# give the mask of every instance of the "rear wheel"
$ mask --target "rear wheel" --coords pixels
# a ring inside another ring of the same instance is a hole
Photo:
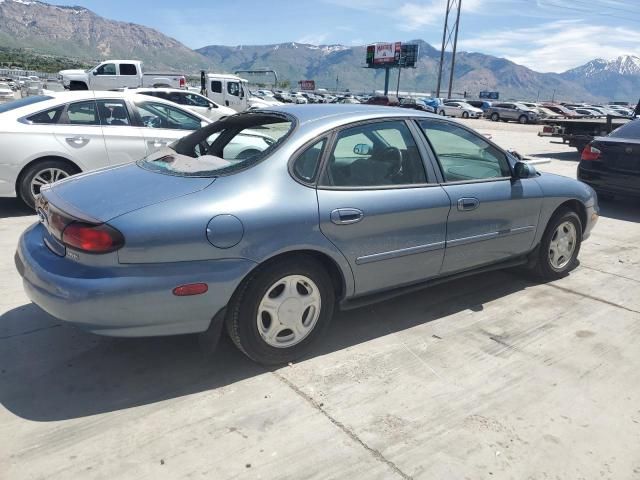
[[[18,187],[18,193],[23,202],[32,208],[35,208],[35,200],[42,186],[64,179],[79,172],[77,168],[67,163],[60,160],[42,160],[28,167],[21,176]]]
[[[545,282],[561,278],[576,266],[582,239],[582,225],[578,214],[571,210],[563,210],[556,213],[549,222],[541,241],[534,267],[536,275]]]
[[[227,330],[235,345],[251,359],[264,365],[276,365],[292,361],[305,354],[327,329],[333,314],[335,295],[334,287],[328,274],[323,267],[310,257],[301,256],[271,264],[266,268],[260,268],[244,281],[232,298],[226,320]]]
[[[495,122],[499,121],[500,119],[499,113],[495,112],[491,114],[490,119]]]

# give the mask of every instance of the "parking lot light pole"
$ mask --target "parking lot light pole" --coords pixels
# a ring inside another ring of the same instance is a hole
[[[389,67],[385,67],[385,77],[384,90],[384,94],[385,96],[388,95],[389,83],[390,72],[390,68]]]

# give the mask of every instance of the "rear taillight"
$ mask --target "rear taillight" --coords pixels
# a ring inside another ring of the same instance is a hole
[[[584,149],[581,155],[581,160],[586,161],[594,161],[599,159],[601,152],[600,150],[596,148],[589,144]]]
[[[186,85],[186,81],[185,77],[180,77],[179,82],[179,86],[180,88],[184,88]]]
[[[124,244],[124,238],[120,232],[113,228],[105,224],[95,225],[79,222],[72,222],[64,230],[62,236],[62,242],[67,246],[90,253],[105,253],[112,252],[121,248]]]

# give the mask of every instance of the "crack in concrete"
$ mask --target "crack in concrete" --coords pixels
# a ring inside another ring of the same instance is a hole
[[[635,282],[636,283],[640,283],[640,280],[639,280],[629,277],[615,273],[606,271],[596,268],[584,265],[581,265],[581,267],[595,271],[605,274],[611,275],[616,277]]]
[[[4,336],[0,336],[0,340],[8,339],[21,336],[30,334],[45,330],[51,329],[54,328],[59,327],[63,324],[54,324],[56,325],[52,325],[44,327],[34,329],[23,332],[18,333]]]
[[[640,314],[640,311],[618,304],[607,300],[584,293],[578,292],[574,290],[549,283],[548,286],[558,289],[562,291],[576,295],[585,298],[599,302],[634,313]]]
[[[377,460],[384,463],[403,479],[408,480],[413,480],[413,478],[404,472],[394,463],[388,459],[378,450],[370,446],[366,443],[355,433],[345,425],[333,417],[317,402],[310,396],[305,393],[292,382],[277,372],[270,372],[286,385],[329,420],[334,425],[346,434],[350,438],[361,446]]]

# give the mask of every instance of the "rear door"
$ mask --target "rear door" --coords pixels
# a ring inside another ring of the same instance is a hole
[[[96,101],[92,99],[68,104],[59,121],[53,128],[56,139],[65,149],[70,159],[82,165],[84,169],[92,169],[104,167],[109,165],[109,161],[98,114]]]
[[[174,141],[185,136],[202,127],[201,120],[184,109],[151,100],[147,100],[135,102],[137,113],[142,123],[147,152],[149,154],[163,148]]]
[[[147,154],[146,141],[144,134],[144,128],[136,125],[133,113],[124,99],[97,99],[97,105],[110,164],[120,164],[139,160]]]
[[[137,65],[134,63],[120,63],[119,66],[119,80],[118,78],[119,87],[136,88],[141,86],[141,72],[139,72]]]
[[[542,192],[535,179],[516,179],[511,176],[511,169],[506,154],[478,134],[455,123],[429,119],[418,122],[429,142],[438,162],[443,188],[450,198],[452,205],[447,224],[446,249],[442,270],[443,274],[453,273],[505,260],[528,252],[532,250],[542,204]]]
[[[360,124],[340,130],[329,147],[321,179],[317,190],[321,230],[345,255],[353,271],[358,295],[422,281],[440,274],[444,251],[447,217],[451,202],[442,187],[433,182],[436,172],[426,170],[422,154],[425,150],[417,144],[411,131],[412,127],[403,120],[396,119]]]

